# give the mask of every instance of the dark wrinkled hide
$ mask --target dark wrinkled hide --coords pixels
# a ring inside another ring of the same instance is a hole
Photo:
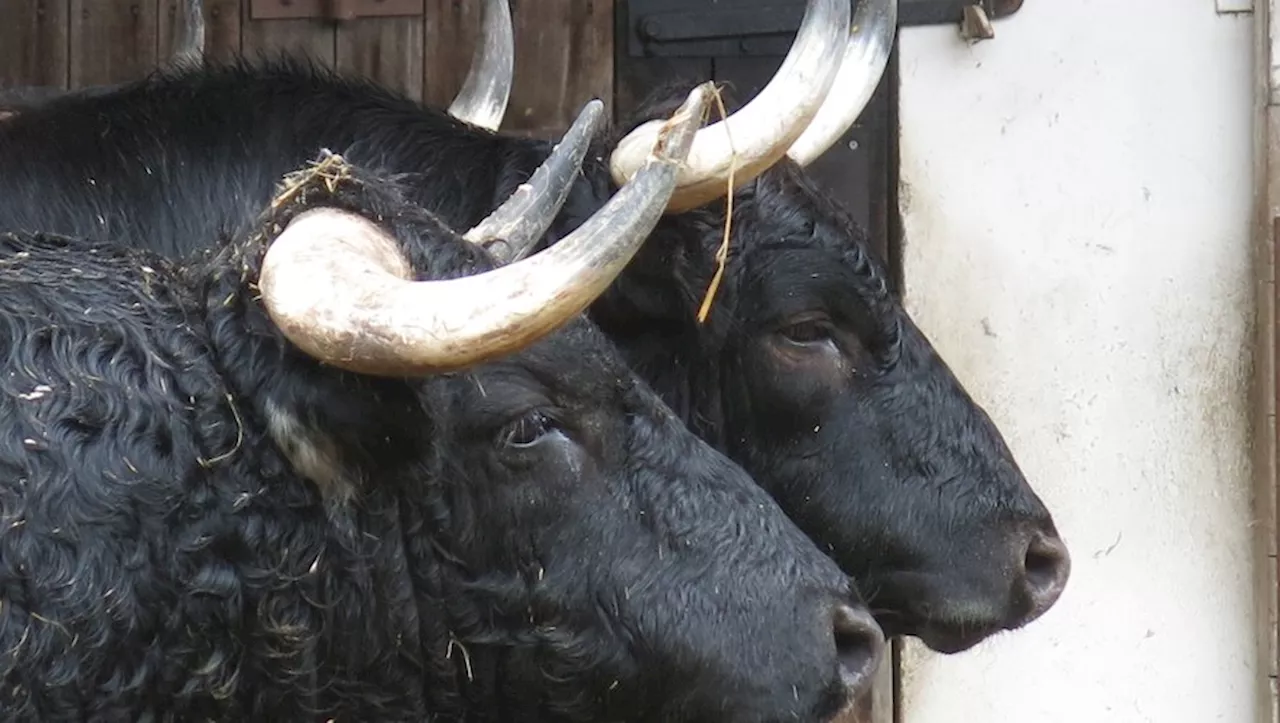
[[[37,234],[0,233],[0,529],[0,707],[5,721],[425,721],[671,720],[816,721],[840,703],[829,607],[848,596],[846,580],[741,470],[691,435],[625,367],[602,336],[581,319],[517,356],[472,371],[415,381],[367,378],[321,366],[286,344],[258,305],[253,287],[264,241],[240,241],[205,264],[182,268],[149,254]],[[335,205],[369,212],[405,241],[422,278],[438,278],[487,269],[486,259],[426,215],[399,202],[393,187],[340,185],[338,199],[317,190],[273,219],[281,224],[308,205]],[[280,448],[328,450],[341,472],[324,494],[292,468]]]
[[[918,634],[939,650],[959,650],[996,631],[1026,623],[1053,602],[1069,567],[1049,514],[1025,481],[1000,435],[885,287],[885,275],[860,228],[787,161],[738,192],[728,269],[707,325],[698,326],[694,316],[711,277],[725,217],[721,203],[665,219],[610,292],[592,308],[592,317],[624,351],[633,366],[696,432],[740,462],[864,588],[890,631]],[[189,250],[184,242],[251,219],[276,175],[322,145],[408,176],[416,199],[461,229],[476,222],[528,176],[549,151],[549,143],[483,133],[376,87],[278,64],[257,74],[241,67],[154,80],[101,99],[50,104],[0,133],[0,226],[40,228],[61,222],[67,231],[128,242],[136,238],[170,255]],[[549,238],[552,242],[591,214],[613,190],[605,165],[611,139],[604,139]],[[659,92],[636,121],[663,116],[683,98],[685,87]]]

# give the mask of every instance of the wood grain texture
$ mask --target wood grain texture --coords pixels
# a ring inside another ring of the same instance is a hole
[[[515,72],[511,101],[503,125],[504,129],[531,132],[540,136],[557,135],[567,128],[587,101],[597,97],[606,103],[606,114],[612,115],[614,71],[613,50],[614,0],[512,0],[516,55]]]
[[[68,33],[70,0],[4,0],[5,9],[0,29],[0,87],[34,86],[66,87],[68,82]]]
[[[447,107],[461,87],[468,70],[474,46],[479,39],[481,12],[481,2],[474,0],[463,2],[459,0],[426,0],[425,7],[424,40],[422,56],[422,99],[430,105],[441,108]],[[517,45],[517,65],[520,61],[519,49]]]
[[[69,85],[74,88],[123,82],[141,78],[155,66],[157,41],[157,0],[70,0]]]
[[[249,0],[204,0],[207,58],[285,54],[307,56],[316,62],[367,77],[441,108],[448,105],[462,85],[479,35],[480,0],[422,0],[424,17],[362,18],[340,25],[318,19],[252,20]],[[78,87],[128,81],[139,77],[170,58],[187,10],[184,0],[13,0],[19,4],[15,17],[0,33],[0,83]],[[503,128],[526,136],[559,137],[588,99],[601,98],[610,110],[614,101],[613,0],[510,0],[515,27],[516,65],[513,93]]]
[[[339,25],[336,37],[335,64],[340,71],[360,74],[374,79],[388,87],[405,93],[415,99],[422,99],[424,86],[423,40],[425,24],[423,17],[362,18]]]
[[[250,0],[241,0],[241,51],[251,59],[261,55],[277,55],[282,51],[291,55],[308,58],[329,66],[334,65],[336,29],[334,24],[320,19],[252,19],[250,15]]]

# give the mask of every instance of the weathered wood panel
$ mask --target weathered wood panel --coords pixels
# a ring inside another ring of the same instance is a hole
[[[387,87],[403,92],[416,100],[423,96],[423,49],[424,21],[419,17],[388,17],[384,18],[365,18],[339,26],[336,39],[335,64],[339,70],[374,78]]]
[[[187,3],[183,0],[158,0],[156,55],[159,62],[163,62],[172,57],[176,41],[181,35],[188,11]]]
[[[588,99],[598,98],[605,102],[607,115],[612,113],[614,72],[613,59],[614,0],[511,0],[515,33],[516,59],[513,92],[503,127],[543,137],[556,137],[565,130]]]
[[[423,98],[428,104],[446,108],[461,87],[469,67],[474,43],[478,41],[481,15],[481,3],[452,0],[426,0],[424,41],[422,60]],[[517,46],[517,65],[520,61],[519,50]]]
[[[70,0],[69,83],[73,88],[122,82],[140,78],[156,66],[157,30],[157,0]]]
[[[228,59],[241,53],[242,19],[241,0],[204,0],[206,20],[206,40],[205,53],[206,57],[217,59]]]
[[[447,106],[462,85],[477,41],[482,4],[477,0],[423,0],[424,16],[370,17],[337,24],[319,19],[253,19],[250,0],[204,0],[207,57],[226,59],[238,55],[280,54],[303,55],[342,71],[360,74],[437,106]],[[170,58],[187,10],[183,0],[5,0],[13,5],[0,32],[0,85],[50,85],[73,88],[132,80]],[[587,99],[601,98],[611,110],[614,101],[613,0],[510,0],[515,29],[516,67],[513,92],[504,129],[523,134],[554,138],[568,126]]]
[[[280,19],[256,20],[251,17],[251,0],[241,0],[241,52],[247,56],[254,57],[260,54],[275,55],[282,52],[312,59],[332,66],[335,59],[336,30],[333,24],[319,19]]]
[[[33,85],[59,87],[66,87],[68,80],[68,52],[69,0],[41,0],[34,2],[6,2],[3,21],[0,25],[0,87],[27,86]]]

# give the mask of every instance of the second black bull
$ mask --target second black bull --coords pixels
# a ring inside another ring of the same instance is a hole
[[[816,542],[856,579],[888,634],[917,635],[933,649],[952,653],[1034,620],[1056,603],[1070,574],[1069,556],[1049,513],[1028,483],[989,416],[974,402],[889,290],[865,232],[803,170],[854,122],[878,81],[896,21],[894,2],[864,0],[852,18],[844,0],[812,0],[791,51],[775,78],[749,104],[701,132],[667,213],[636,257],[589,312],[634,367],[695,432],[742,464]],[[118,88],[31,104],[0,124],[0,228],[142,242],[169,255],[190,253],[179,241],[242,228],[260,211],[278,177],[328,147],[363,165],[406,175],[420,202],[456,227],[472,227],[527,178],[552,150],[548,142],[489,132],[362,80],[342,78],[303,63],[272,62],[175,68]],[[623,127],[598,138],[562,213],[540,244],[554,243],[592,215],[635,170],[653,143],[654,125],[684,99],[688,86],[658,92]],[[722,278],[705,320],[698,316],[716,269],[726,218],[725,180],[729,163],[736,163],[732,234]]]

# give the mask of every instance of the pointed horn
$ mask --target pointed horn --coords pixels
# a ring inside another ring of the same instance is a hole
[[[585,107],[547,159],[526,182],[520,185],[507,201],[463,236],[465,240],[486,247],[499,263],[504,265],[523,258],[538,242],[559,213],[580,171],[582,162],[592,139],[598,130],[603,116],[604,103],[594,98]]]
[[[850,39],[832,89],[811,123],[788,151],[789,157],[802,166],[806,166],[824,153],[848,130],[868,104],[882,77],[891,51],[897,24],[897,0],[861,0],[853,18],[850,34]]]
[[[708,82],[695,90],[658,135],[658,143],[647,163],[594,216],[558,243],[530,258],[477,275],[438,281],[413,281],[413,272],[398,243],[372,221],[332,208],[311,210],[296,217],[267,250],[259,281],[264,306],[284,335],[305,352],[329,364],[360,373],[391,376],[419,375],[457,370],[520,350],[556,329],[587,307],[621,272],[662,215],[715,87]]]
[[[171,63],[185,60],[198,61],[203,57],[205,45],[205,26],[202,0],[186,0],[186,9],[182,32],[170,60]]]
[[[818,111],[831,86],[838,68],[832,59],[839,57],[847,40],[850,20],[849,0],[810,0],[792,46],[777,73],[753,100],[726,119],[700,130],[668,209],[670,213],[688,210],[725,195],[730,165],[735,167],[735,186],[747,183],[782,157]],[[635,129],[618,144],[609,160],[614,181],[621,184],[635,173],[653,145],[659,122],[649,122]]]
[[[461,89],[448,110],[452,116],[467,123],[493,131],[500,126],[507,106],[512,85],[514,58],[514,44],[512,22],[507,0],[485,0],[482,19],[481,38],[474,52],[470,69]]]

